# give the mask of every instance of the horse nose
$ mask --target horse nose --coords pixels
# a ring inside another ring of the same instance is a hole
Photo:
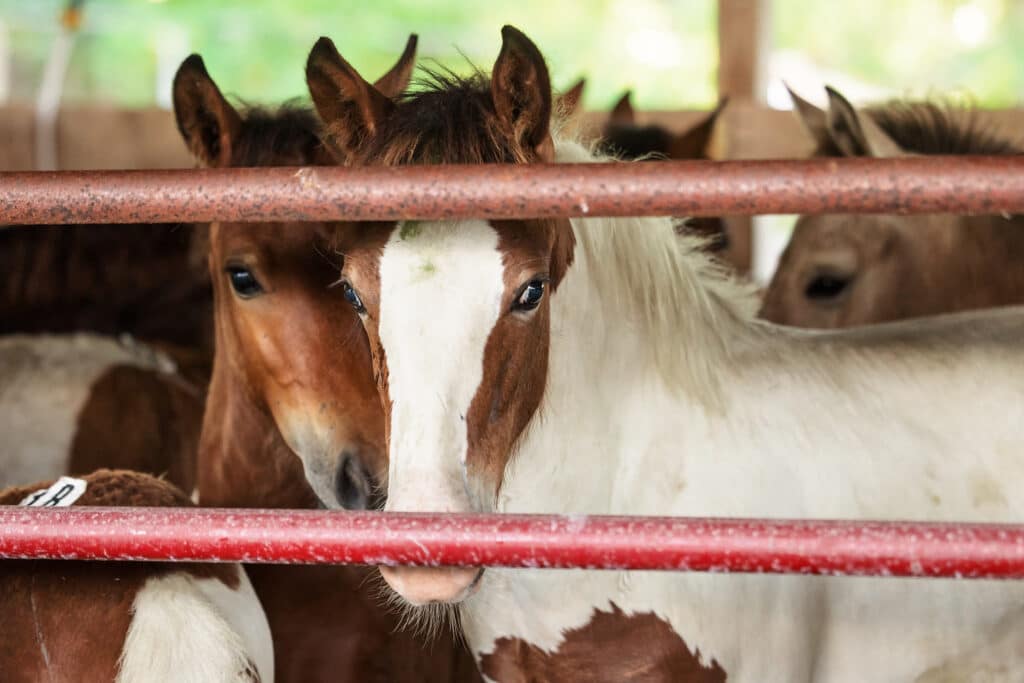
[[[420,567],[408,566],[396,567],[380,566],[380,573],[390,587],[409,602],[415,605],[423,605],[433,603],[456,603],[468,597],[475,591],[484,572],[483,568],[471,567]]]
[[[347,452],[342,454],[336,476],[335,487],[335,494],[338,502],[344,509],[353,510],[366,510],[372,507],[374,488],[374,484],[368,471],[358,456],[352,453]]]

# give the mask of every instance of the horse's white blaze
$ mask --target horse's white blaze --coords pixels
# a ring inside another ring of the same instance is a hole
[[[74,439],[79,414],[89,397],[94,383],[113,365],[128,365],[160,372],[173,371],[173,364],[163,356],[142,345],[91,334],[69,335],[11,335],[0,339],[0,439],[0,487],[56,478],[67,471],[69,452]]]
[[[253,667],[261,683],[272,683],[274,679],[273,649],[269,627],[264,612],[244,571],[239,568],[241,582],[237,590],[232,590],[217,579],[198,578],[183,571],[149,579],[136,596],[133,607],[133,616],[122,652],[117,683],[169,682],[204,683],[209,681],[251,683]]]
[[[388,509],[410,511],[467,511],[482,506],[467,489],[465,462],[467,451],[467,429],[466,416],[482,377],[486,341],[500,314],[504,289],[503,264],[496,231],[485,222],[475,221],[454,226],[406,224],[396,228],[383,252],[380,263],[380,340],[386,355],[391,402]]]

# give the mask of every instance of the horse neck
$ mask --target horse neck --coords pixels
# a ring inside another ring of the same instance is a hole
[[[622,489],[623,458],[630,457],[630,443],[642,439],[649,418],[665,415],[680,421],[702,420],[725,409],[722,387],[731,368],[730,358],[759,337],[758,327],[737,316],[728,303],[705,291],[699,277],[694,292],[648,291],[639,298],[651,297],[650,306],[681,306],[689,320],[686,325],[675,325],[671,314],[659,320],[657,311],[636,312],[636,297],[609,296],[608,268],[615,267],[608,259],[596,259],[577,232],[578,242],[572,266],[551,299],[550,351],[544,398],[534,419],[524,432],[506,475],[507,487],[498,507],[510,511],[602,513],[614,510],[613,492]],[[610,225],[606,228],[633,235],[652,226]],[[668,337],[666,327],[672,327],[675,333]]]
[[[268,411],[257,404],[218,346],[204,417],[197,460],[197,488],[200,503],[209,506],[240,507],[315,507],[315,498],[306,483],[298,457],[288,448]]]

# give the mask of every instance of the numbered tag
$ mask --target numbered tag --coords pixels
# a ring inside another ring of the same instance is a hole
[[[20,502],[20,506],[37,507],[64,507],[71,506],[85,491],[87,486],[84,480],[67,477],[62,477],[48,488],[34,492]]]

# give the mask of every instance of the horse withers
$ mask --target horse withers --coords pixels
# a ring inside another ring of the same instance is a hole
[[[242,566],[235,564],[158,563],[9,560],[0,563],[0,669],[4,683],[61,683],[94,682],[139,683],[183,681],[209,681],[247,683],[274,683],[274,655],[265,614]],[[78,479],[67,478],[0,490],[0,505],[179,507],[191,505],[185,494],[167,482],[147,475],[127,471],[101,470]]]
[[[1024,220],[1019,216],[989,215],[960,216],[952,215],[822,215],[800,217],[765,296],[762,317],[777,323],[804,327],[834,328],[975,309],[1024,303]],[[836,90],[828,89],[829,107],[825,112],[793,94],[796,110],[817,144],[816,157],[892,157],[910,155],[1018,155],[1022,149],[983,126],[974,111],[928,102],[895,102],[858,111]]]
[[[947,317],[848,332],[810,333],[755,320],[752,292],[725,278],[693,238],[675,236],[671,221],[661,218],[589,218],[554,220],[467,220],[366,224],[344,261],[342,290],[368,333],[388,430],[387,510],[418,512],[491,512],[751,517],[1016,521],[1022,516],[1024,389],[1014,371],[1023,361],[1024,314],[1019,310]],[[454,610],[485,675],[494,680],[585,680],[906,681],[968,670],[976,677],[1006,669],[1019,678],[1020,655],[1006,644],[1024,613],[1024,586],[1013,582],[904,581],[863,578],[449,567],[381,567],[384,578],[413,610]],[[397,103],[382,97],[325,42],[313,51],[307,79],[336,153],[358,164],[591,162],[596,158],[580,144],[551,136],[551,90],[543,56],[521,32],[507,26],[491,78],[442,76]]]
[[[358,230],[349,224],[290,222],[253,224],[220,222],[209,226],[208,264],[214,290],[215,352],[212,377],[198,456],[197,487],[199,502],[211,506],[370,509],[379,506],[380,483],[385,475],[382,411],[375,386],[369,347],[357,315],[339,293],[338,278],[342,260]],[[469,653],[446,631],[431,642],[399,628],[400,618],[382,605],[370,569],[362,567],[290,567],[258,566],[248,570],[266,610],[276,646],[278,681],[478,681]],[[335,162],[324,151],[315,114],[303,107],[237,110],[224,98],[197,55],[184,61],[175,79],[175,112],[182,137],[201,165],[220,167],[257,166],[306,166],[309,182],[316,182],[316,166]],[[396,66],[375,84],[389,99],[401,95],[413,69],[416,41],[412,36]]]

